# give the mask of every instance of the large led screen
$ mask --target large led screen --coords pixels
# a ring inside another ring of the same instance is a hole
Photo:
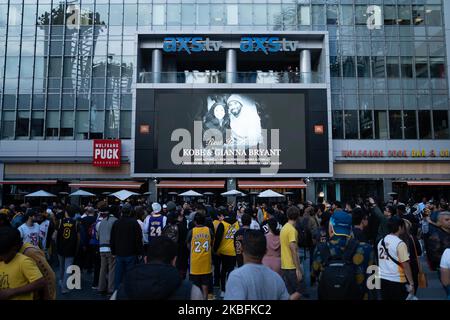
[[[183,174],[233,173],[240,174],[268,174],[318,172],[328,173],[328,144],[326,94],[325,90],[204,90],[194,89],[190,90],[138,89],[136,98],[135,165],[135,174],[152,174],[152,175],[176,173]]]

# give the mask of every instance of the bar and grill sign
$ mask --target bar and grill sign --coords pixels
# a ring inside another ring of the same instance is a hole
[[[93,166],[100,167],[120,167],[121,163],[121,140],[118,139],[114,140],[94,140],[93,144]]]

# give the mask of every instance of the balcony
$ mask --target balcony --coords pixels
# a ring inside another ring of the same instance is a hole
[[[253,84],[312,84],[325,83],[325,81],[323,73],[317,72],[303,73],[299,72],[277,71],[270,70],[266,72],[261,71],[251,72],[229,72],[209,70],[205,71],[195,71],[174,72],[139,72],[138,83],[162,83],[166,84],[170,83],[183,84],[225,84],[230,83]]]

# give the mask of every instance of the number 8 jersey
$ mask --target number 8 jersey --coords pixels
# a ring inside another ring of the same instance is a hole
[[[195,275],[201,275],[210,274],[212,271],[211,238],[211,234],[209,228],[205,226],[201,227],[194,227],[192,230],[191,248],[190,259],[190,274]]]

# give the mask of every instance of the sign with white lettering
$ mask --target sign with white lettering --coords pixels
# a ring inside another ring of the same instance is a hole
[[[93,140],[93,166],[100,167],[120,167],[121,163],[121,140]]]

